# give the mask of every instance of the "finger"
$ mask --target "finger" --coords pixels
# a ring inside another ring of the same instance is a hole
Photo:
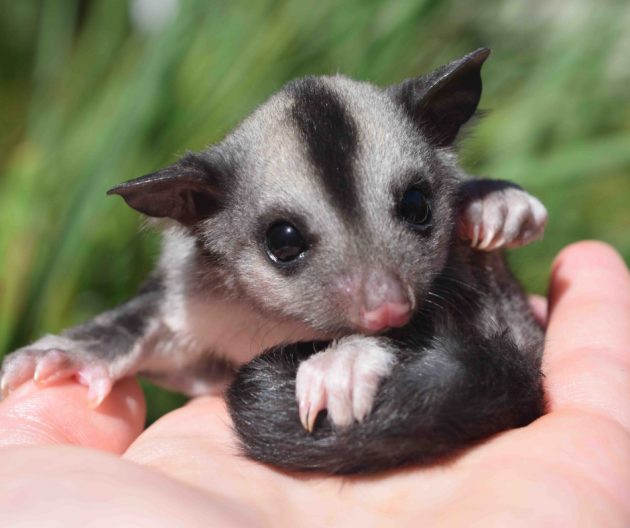
[[[591,411],[616,420],[630,430],[630,365],[630,275],[622,259],[610,246],[597,242],[582,242],[568,247],[558,256],[553,267],[550,291],[550,311],[544,361],[544,366],[552,410],[567,408],[578,408]]]
[[[529,296],[529,302],[534,316],[537,322],[544,327],[546,325],[547,321],[548,303],[546,298],[542,296],[533,294]]]
[[[549,328],[549,337],[552,345],[558,345],[555,354],[559,355],[564,350],[570,350],[586,346],[618,349],[626,349],[630,343],[630,328],[628,316],[630,315],[630,275],[624,262],[615,250],[605,244],[597,242],[583,242],[570,246],[560,253],[553,266],[550,293],[550,306],[555,324]]]
[[[136,381],[130,378],[117,383],[111,393],[96,410],[88,405],[87,389],[77,383],[70,382],[39,389],[32,381],[25,384],[0,403],[0,447],[33,445],[68,444],[90,447],[121,454],[142,431],[145,417],[145,404],[142,392]]]

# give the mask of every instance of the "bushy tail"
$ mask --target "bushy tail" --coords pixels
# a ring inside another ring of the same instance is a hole
[[[427,464],[447,458],[488,436],[506,429],[527,425],[543,413],[544,403],[539,356],[536,351],[522,352],[508,337],[500,335],[493,339],[437,339],[409,359],[400,362],[381,384],[372,412],[363,421],[343,430],[333,429],[324,412],[320,414],[313,433],[306,432],[300,423],[295,395],[295,377],[299,363],[313,353],[313,343],[303,343],[269,351],[243,367],[228,392],[228,402],[235,428],[246,454],[259,461],[295,471],[320,471],[337,474],[366,473],[411,463]]]

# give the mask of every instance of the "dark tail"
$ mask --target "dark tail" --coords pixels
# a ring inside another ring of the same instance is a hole
[[[315,351],[313,343],[303,343],[272,350],[255,359],[240,370],[228,393],[228,402],[235,429],[241,440],[244,452],[253,459],[293,471],[320,471],[339,474],[367,473],[412,463],[427,464],[443,460],[496,432],[526,425],[544,413],[544,403],[539,354],[520,352],[511,339],[500,335],[493,339],[437,339],[412,357],[397,364],[389,377],[382,382],[372,411],[365,420],[344,430],[335,430],[322,412],[319,416],[313,433],[309,434],[301,427],[295,395],[295,378],[298,364]]]

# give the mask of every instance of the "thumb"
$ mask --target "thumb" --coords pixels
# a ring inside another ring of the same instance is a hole
[[[581,242],[567,247],[557,258],[553,268],[550,292],[550,311],[544,361],[548,393],[552,410],[576,408],[613,419],[630,430],[630,407],[628,396],[630,388],[630,274],[621,256],[610,247],[598,242]]]
[[[143,429],[146,409],[143,394],[137,382],[130,378],[117,383],[110,394],[96,410],[88,406],[87,389],[78,383],[70,382],[62,383],[44,388],[37,387],[31,382],[26,383],[0,403],[0,447],[36,445],[65,444],[89,447],[121,454]]]

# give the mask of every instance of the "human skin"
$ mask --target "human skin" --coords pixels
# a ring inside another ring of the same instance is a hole
[[[0,526],[274,526],[437,526],[630,526],[630,273],[615,250],[599,242],[581,242],[565,248],[553,263],[544,368],[550,412],[526,427],[499,434],[445,465],[398,470],[366,478],[343,478],[286,474],[240,457],[224,403],[217,397],[199,398],[169,414],[142,432],[145,405],[135,380],[122,380],[99,409],[88,409],[85,388],[73,382],[38,389],[31,383],[20,388],[0,405]],[[537,299],[536,310],[545,319],[545,305]]]

